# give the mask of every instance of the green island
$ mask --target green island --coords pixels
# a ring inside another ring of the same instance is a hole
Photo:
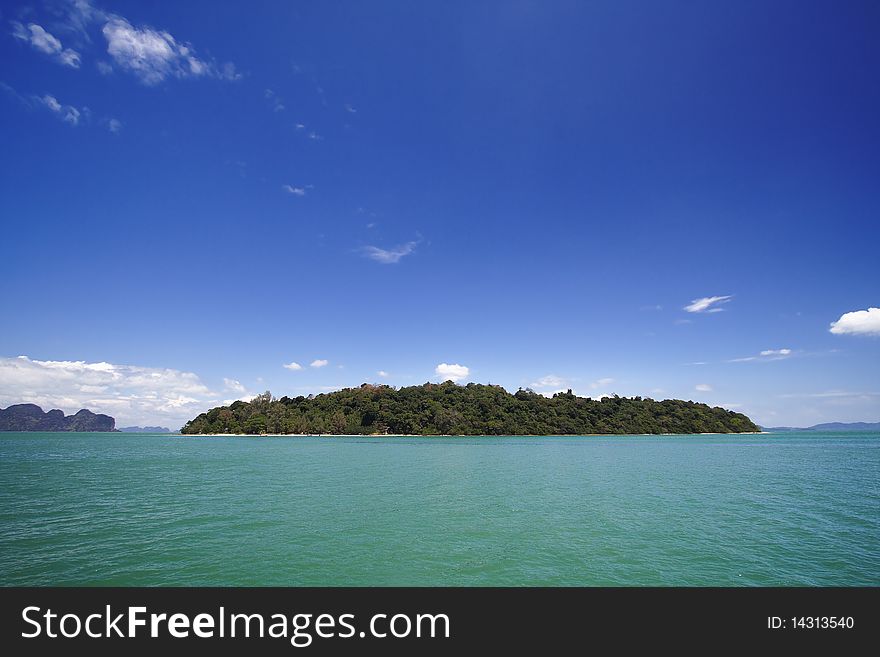
[[[463,386],[449,382],[397,388],[385,385],[366,384],[329,393],[276,399],[267,391],[249,402],[237,401],[228,406],[214,408],[189,421],[180,432],[184,434],[214,434],[459,435],[576,435],[599,434],[675,434],[760,432],[760,428],[744,414],[689,401],[612,396],[597,400],[576,396],[570,391],[546,397],[529,389],[521,389],[512,394],[500,386],[470,383]]]

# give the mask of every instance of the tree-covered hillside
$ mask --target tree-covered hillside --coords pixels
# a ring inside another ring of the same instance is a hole
[[[512,394],[500,386],[472,384],[461,386],[449,382],[399,388],[370,384],[315,396],[274,399],[268,391],[249,402],[237,401],[229,406],[214,408],[188,422],[181,431],[186,434],[244,433],[249,434],[357,434],[548,435],[693,433],[710,432],[727,433],[760,431],[759,427],[743,414],[688,401],[614,397],[597,401],[559,392],[549,399],[528,389]]]

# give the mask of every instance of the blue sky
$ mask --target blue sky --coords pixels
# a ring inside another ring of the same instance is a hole
[[[29,401],[74,412],[83,405],[127,423],[176,425],[211,406],[269,389],[278,396],[313,393],[372,381],[409,385],[446,378],[597,396],[608,394],[685,398],[742,410],[764,425],[880,420],[880,302],[877,248],[880,235],[880,86],[880,6],[870,2],[619,2],[151,3],[56,0],[4,4],[0,16],[0,213],[4,240],[0,279],[0,405]]]

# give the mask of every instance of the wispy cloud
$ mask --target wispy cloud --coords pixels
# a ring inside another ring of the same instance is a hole
[[[443,381],[452,380],[450,381],[456,382],[469,376],[469,367],[458,364],[439,363],[435,369],[435,374]]]
[[[743,362],[766,361],[772,361],[786,359],[794,354],[793,350],[788,348],[782,348],[778,349],[769,349],[761,351],[758,355],[731,359],[726,362]]]
[[[362,247],[361,252],[366,257],[382,264],[396,264],[404,257],[414,253],[420,241],[411,241],[406,243],[392,248],[386,249],[371,245]]]
[[[701,392],[711,392],[713,389],[711,385],[705,383],[702,383],[695,385],[695,390]]]
[[[761,351],[759,355],[763,357],[787,356],[791,354],[793,350],[786,348],[779,349],[773,349],[765,350]]]
[[[88,115],[87,108],[78,109],[71,105],[67,105],[60,103],[53,95],[47,94],[40,97],[33,97],[37,104],[46,108],[63,121],[71,125],[75,126],[79,125],[82,118]]]
[[[390,376],[390,375],[387,371],[381,370],[377,371],[377,373],[378,377],[386,378]]]
[[[282,190],[288,193],[296,196],[303,197],[307,194],[307,189],[313,187],[310,185],[302,187],[295,186],[288,184],[282,185]]]
[[[780,398],[808,398],[825,399],[848,398],[873,398],[880,397],[880,392],[858,392],[839,390],[831,390],[827,391],[814,393],[788,393],[779,395]]]
[[[291,362],[283,365],[283,367],[289,370],[294,371],[298,371],[303,369],[302,365],[294,361]]]
[[[45,110],[58,119],[72,126],[78,126],[89,123],[93,123],[106,127],[111,133],[119,133],[124,125],[117,118],[107,117],[100,118],[96,121],[92,122],[93,116],[91,110],[85,106],[79,107],[61,102],[55,95],[47,93],[42,95],[23,95],[7,84],[0,80],[0,89],[16,100],[24,107],[30,110]]]
[[[552,374],[548,374],[535,381],[530,384],[531,388],[539,389],[546,388],[559,388],[562,386],[567,385],[568,381],[562,377]]]
[[[94,6],[91,0],[68,0],[60,4],[57,8],[64,19],[58,28],[75,35],[78,40],[86,43],[90,43],[89,27],[94,23],[106,19],[107,15],[104,11]]]
[[[264,96],[268,102],[271,109],[275,112],[279,112],[284,110],[285,106],[281,100],[273,90],[267,88],[264,93]]]
[[[571,385],[571,380],[553,374],[549,374],[531,383],[529,387],[535,389],[553,389],[550,396],[556,392],[565,392]],[[592,390],[603,388],[610,385],[616,381],[612,378],[606,377],[595,380],[589,383],[588,387]]]
[[[353,106],[349,104],[345,104],[345,110],[350,113],[356,113],[357,111]]]
[[[36,23],[30,23],[26,26],[17,21],[12,21],[14,38],[30,44],[33,48],[51,57],[60,64],[73,68],[80,68],[81,57],[78,52],[69,48],[64,48],[60,40]]]
[[[557,394],[562,393],[566,393],[570,389],[564,388],[559,389],[543,390],[538,391],[539,394],[545,397],[550,398]],[[575,391],[573,394],[577,394]]]
[[[315,359],[310,363],[310,367],[315,368],[320,368],[324,367],[328,365],[329,361],[325,359]]]
[[[875,336],[880,335],[880,308],[874,307],[869,307],[868,309],[849,312],[843,314],[838,320],[831,323],[829,330],[832,334],[843,335],[866,335]]]
[[[98,8],[89,0],[68,0],[59,12],[63,18],[58,28],[75,35],[77,40],[86,44],[91,42],[89,31],[95,25],[101,25],[101,33],[106,41],[108,54],[113,62],[100,61],[96,63],[103,74],[111,73],[114,65],[120,70],[132,73],[144,84],[155,85],[168,78],[210,77],[225,80],[236,80],[242,77],[231,62],[221,64],[212,59],[200,58],[191,43],[179,41],[166,30],[158,30],[146,25],[136,26],[124,17]],[[13,35],[66,66],[78,68],[81,62],[81,54],[62,45],[60,39],[35,23],[23,24],[13,20]]]
[[[715,312],[719,312],[724,309],[719,306],[728,302],[733,298],[733,295],[725,295],[723,296],[717,296],[705,297],[692,300],[690,304],[686,305],[683,309],[690,313]]]
[[[245,394],[247,391],[245,387],[238,380],[227,378],[223,378],[223,381],[225,390],[242,394]]]

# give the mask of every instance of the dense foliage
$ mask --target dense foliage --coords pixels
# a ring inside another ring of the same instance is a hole
[[[714,432],[723,433],[760,431],[759,427],[743,414],[688,401],[614,397],[595,400],[574,396],[571,391],[548,398],[527,389],[510,394],[501,386],[472,384],[461,386],[449,382],[401,388],[370,384],[315,396],[274,399],[268,391],[249,402],[237,401],[229,406],[215,408],[188,422],[181,431],[187,434],[245,433],[250,434],[318,434],[525,435],[641,434]]]

